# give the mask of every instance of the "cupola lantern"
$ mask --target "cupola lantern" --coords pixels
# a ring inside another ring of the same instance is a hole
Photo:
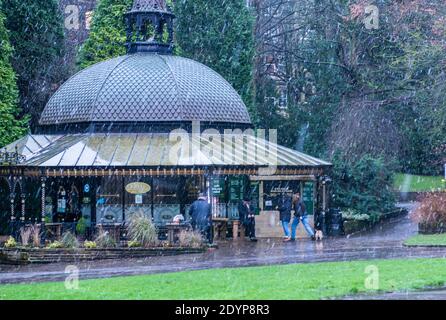
[[[126,47],[129,54],[140,52],[153,52],[163,54],[171,54],[173,51],[173,21],[175,17],[165,0],[134,0],[133,6],[129,12],[125,14],[125,20],[127,36]]]

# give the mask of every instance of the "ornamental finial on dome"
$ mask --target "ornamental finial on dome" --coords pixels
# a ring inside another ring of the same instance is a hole
[[[136,11],[153,10],[153,9],[158,10],[166,10],[167,8],[166,2],[163,0],[135,0],[132,7],[132,11]]]
[[[173,50],[173,21],[175,17],[165,0],[134,0],[133,6],[129,12],[125,14],[125,21],[127,28],[127,40],[126,44],[128,53],[147,52],[154,52],[164,54],[171,54]]]

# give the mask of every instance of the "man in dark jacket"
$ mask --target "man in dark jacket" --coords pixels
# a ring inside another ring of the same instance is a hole
[[[255,214],[250,202],[250,199],[246,196],[242,202],[241,201],[238,208],[240,221],[244,227],[245,229],[245,235],[249,237],[251,241],[257,241],[257,240],[255,236]]]
[[[211,233],[212,225],[212,216],[211,205],[208,203],[206,195],[204,193],[200,193],[199,198],[195,201],[194,201],[189,210],[189,214],[191,218],[191,224],[194,230],[200,231],[204,238],[210,243],[212,243],[212,231]]]
[[[291,220],[292,200],[291,196],[287,195],[286,193],[282,193],[279,198],[278,200],[278,204],[276,208],[279,212],[279,216],[284,232],[285,236],[284,241],[290,241],[291,237],[290,235],[289,224]]]
[[[294,217],[293,222],[291,228],[291,240],[295,241],[296,231],[296,230],[300,221],[302,221],[302,223],[306,231],[313,241],[314,240],[315,240],[314,232],[310,225],[309,226],[308,217],[308,213],[306,209],[306,207],[301,197],[300,192],[296,192],[294,195],[293,203],[294,211]]]

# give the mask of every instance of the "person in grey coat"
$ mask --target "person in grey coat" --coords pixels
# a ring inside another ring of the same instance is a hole
[[[204,238],[210,243],[212,243],[212,214],[211,205],[207,202],[207,197],[204,193],[200,193],[200,194],[197,200],[193,202],[189,210],[189,215],[191,218],[191,223],[193,230],[200,231]]]

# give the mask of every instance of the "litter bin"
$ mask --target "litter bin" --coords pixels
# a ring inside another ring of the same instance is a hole
[[[342,213],[339,208],[333,208],[329,210],[328,221],[328,234],[331,236],[339,236],[343,234],[343,222]]]

